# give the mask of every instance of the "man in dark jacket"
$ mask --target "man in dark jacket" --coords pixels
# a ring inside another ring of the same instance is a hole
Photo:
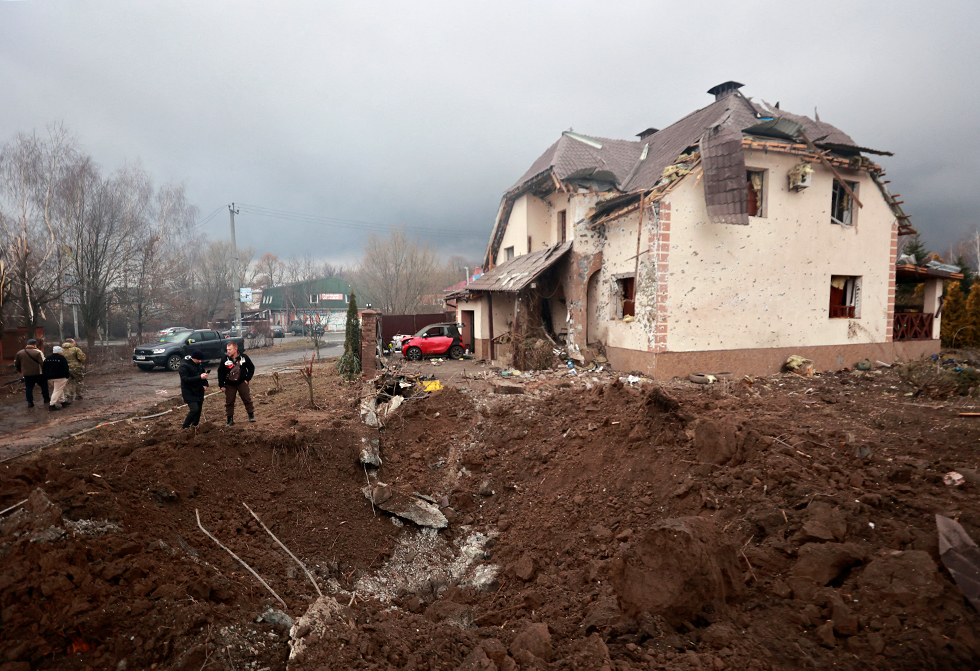
[[[254,365],[248,356],[243,352],[239,353],[237,343],[229,342],[226,347],[227,354],[223,356],[219,365],[218,375],[219,387],[225,394],[225,404],[227,420],[226,427],[234,424],[233,418],[236,395],[240,395],[250,422],[255,422],[253,405],[250,393],[249,382],[254,374]]]
[[[36,347],[37,343],[36,339],[29,339],[25,349],[20,350],[15,356],[15,370],[24,376],[26,395],[29,409],[34,407],[33,396],[33,390],[36,384],[40,386],[44,403],[49,403],[50,398],[47,384],[42,371],[42,366],[44,359],[43,353]]]
[[[53,349],[53,353],[44,359],[42,370],[45,379],[52,382],[52,387],[48,409],[54,411],[59,409],[57,403],[61,402],[63,408],[68,406],[70,402],[66,400],[65,389],[70,377],[69,362],[63,354],[62,347],[55,345]]]
[[[181,383],[182,398],[187,403],[189,411],[184,421],[182,429],[198,425],[200,420],[205,392],[208,382],[209,373],[205,371],[202,362],[205,354],[200,350],[194,350],[181,364],[178,370]]]

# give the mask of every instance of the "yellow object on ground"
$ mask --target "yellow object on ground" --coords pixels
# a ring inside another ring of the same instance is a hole
[[[440,380],[433,380],[431,381],[422,381],[423,389],[424,391],[429,392],[437,391],[443,389]]]

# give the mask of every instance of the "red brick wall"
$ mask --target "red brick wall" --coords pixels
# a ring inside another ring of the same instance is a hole
[[[898,222],[892,225],[889,261],[889,274],[887,310],[886,341],[893,342],[894,315],[895,307],[896,283],[896,269],[898,237]]]
[[[660,207],[659,227],[653,232],[650,242],[650,249],[656,250],[656,272],[657,284],[656,307],[656,321],[653,352],[665,352],[668,346],[667,335],[668,320],[669,316],[667,304],[668,296],[668,280],[671,216],[671,208],[670,203],[661,201]]]

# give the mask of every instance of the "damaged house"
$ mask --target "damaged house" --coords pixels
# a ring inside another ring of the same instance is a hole
[[[890,193],[883,169],[868,156],[892,154],[860,146],[834,126],[745,97],[736,81],[710,88],[715,101],[662,130],[648,128],[634,140],[612,140],[566,131],[504,195],[485,257],[486,274],[453,293],[467,346],[480,358],[505,359],[511,333],[543,330],[580,362],[602,353],[618,370],[638,370],[660,379],[697,372],[767,373],[777,371],[789,355],[803,355],[821,369],[841,368],[864,358],[886,361],[914,358],[939,351],[939,308],[943,279],[960,276],[946,268],[895,266],[899,236],[914,232],[896,194]],[[895,307],[896,272],[921,284],[921,305]]]

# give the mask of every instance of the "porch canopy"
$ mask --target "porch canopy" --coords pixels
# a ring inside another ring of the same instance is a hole
[[[536,252],[518,256],[499,265],[485,273],[462,289],[446,296],[448,298],[462,298],[484,292],[501,292],[516,293],[521,291],[564,256],[572,248],[572,242],[568,241],[552,247]]]

